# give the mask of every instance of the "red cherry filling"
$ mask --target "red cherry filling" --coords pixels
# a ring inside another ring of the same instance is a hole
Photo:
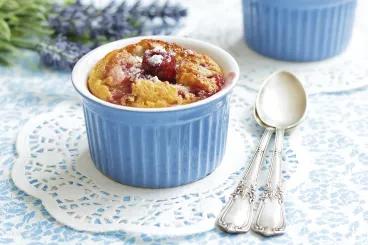
[[[165,50],[148,50],[143,54],[142,68],[145,72],[153,76],[155,76],[162,81],[168,81],[172,83],[175,83],[176,71],[176,63],[175,56],[166,52]]]
[[[183,99],[185,97],[185,93],[181,90],[178,90],[178,95],[182,97]]]
[[[110,90],[112,97],[112,101],[119,101],[125,93],[124,91],[119,88],[111,88]]]
[[[115,87],[109,88],[109,89],[111,93],[111,97],[110,102],[116,104],[121,104],[121,100],[124,95],[127,95],[131,93],[132,91],[132,90],[131,86],[132,82],[125,82],[127,83],[123,83],[119,86],[114,88]]]
[[[209,77],[210,78],[214,78],[216,81],[217,88],[216,92],[220,91],[221,90],[224,83],[224,79],[222,75],[218,74],[216,74]]]
[[[210,92],[207,92],[202,88],[194,86],[191,89],[191,93],[192,93],[199,97],[203,99],[209,97],[213,95],[221,90],[224,83],[224,79],[222,75],[218,74],[215,74],[206,78],[213,79],[211,78],[215,79],[217,87],[217,89]]]

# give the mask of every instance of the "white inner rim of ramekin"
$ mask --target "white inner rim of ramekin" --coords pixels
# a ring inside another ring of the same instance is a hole
[[[206,104],[223,96],[233,88],[238,80],[239,76],[239,66],[233,57],[228,53],[222,49],[214,45],[198,40],[188,38],[171,36],[146,36],[142,37],[138,37],[125,39],[109,43],[92,50],[81,58],[74,67],[72,73],[72,81],[75,88],[85,97],[106,106],[122,110],[141,112],[161,112],[183,110],[199,106]],[[130,44],[133,44],[138,42],[143,39],[155,39],[170,42],[174,42],[186,48],[192,49],[199,52],[202,52],[214,59],[222,69],[225,77],[230,72],[234,72],[235,76],[230,83],[225,84],[222,90],[210,97],[190,104],[161,108],[140,108],[118,105],[99,99],[90,92],[87,86],[87,82],[90,71],[94,65],[108,53],[113,50],[122,48]]]

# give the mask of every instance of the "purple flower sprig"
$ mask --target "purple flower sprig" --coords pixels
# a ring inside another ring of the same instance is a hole
[[[85,54],[95,47],[98,44],[92,45],[86,45],[79,42],[73,42],[69,41],[66,37],[62,35],[58,35],[56,38],[52,38],[45,40],[39,44],[36,48],[40,55],[41,62],[46,66],[54,68],[60,70],[64,70],[68,71],[72,69],[76,62]]]
[[[187,16],[187,9],[182,6],[179,4],[173,4],[173,5],[168,1],[166,1],[165,4],[161,5],[157,4],[157,2],[154,2],[145,8],[142,9],[141,15],[146,17],[150,19],[151,20],[155,18],[161,18],[164,23],[168,24],[168,20],[173,20],[177,22],[183,17]]]
[[[72,40],[76,40],[84,42],[89,39],[97,39],[100,41],[109,41],[134,36],[142,35],[150,31],[148,27],[154,19],[160,19],[162,24],[159,28],[164,29],[170,26],[177,25],[183,17],[187,16],[187,9],[178,4],[170,4],[169,1],[161,5],[155,2],[145,6],[139,1],[132,5],[125,2],[118,4],[112,1],[105,7],[100,9],[91,4],[87,5],[82,4],[80,0],[65,6],[55,5],[48,19],[50,25],[55,32],[66,36]]]

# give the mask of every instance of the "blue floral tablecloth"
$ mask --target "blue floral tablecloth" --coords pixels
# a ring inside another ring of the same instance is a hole
[[[322,244],[326,245],[349,244],[363,245],[368,243],[368,88],[361,88],[345,92],[327,93],[317,93],[309,97],[309,111],[307,119],[302,126],[302,143],[309,154],[310,172],[306,174],[301,185],[287,193],[286,208],[288,232],[281,236],[270,238],[261,237],[251,232],[240,235],[230,235],[216,229],[195,235],[182,237],[152,237],[142,234],[133,234],[122,232],[100,233],[79,232],[61,225],[52,218],[37,199],[24,193],[16,187],[11,179],[10,172],[17,157],[15,146],[15,139],[20,129],[29,118],[51,110],[60,102],[79,99],[71,84],[70,73],[53,71],[39,66],[37,54],[23,53],[22,61],[10,68],[0,67],[0,244],[30,244],[34,245],[49,244],[136,244],[288,244]],[[198,37],[206,40],[206,35]]]

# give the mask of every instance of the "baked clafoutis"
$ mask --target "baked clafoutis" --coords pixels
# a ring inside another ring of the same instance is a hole
[[[142,108],[157,108],[177,106],[192,103],[209,97],[221,90],[224,83],[224,79],[222,71],[218,64],[206,54],[182,47],[176,44],[158,40],[148,39],[144,39],[135,44],[131,44],[120,49],[114,50],[109,53],[96,64],[91,70],[88,81],[88,88],[92,94],[102,100],[119,105]]]
[[[89,154],[96,167],[103,175],[121,184],[144,188],[166,188],[187,184],[203,178],[215,170],[221,163],[226,151],[227,139],[232,91],[239,78],[239,66],[231,55],[222,49],[204,41],[174,36],[148,36],[142,37],[126,38],[103,45],[89,52],[78,61],[72,72],[72,81],[77,92],[81,95],[89,149]],[[84,156],[82,148],[79,155]]]

